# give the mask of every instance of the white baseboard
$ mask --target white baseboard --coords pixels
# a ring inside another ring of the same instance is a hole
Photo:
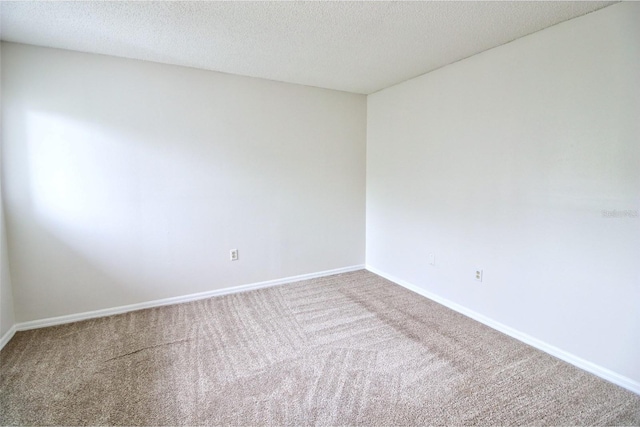
[[[13,327],[14,331],[21,331],[57,325],[129,312],[149,308],[188,302],[218,296],[242,292],[316,278],[365,269],[365,265],[357,265],[348,267],[301,275],[237,286],[181,296],[162,299],[122,306],[74,314],[30,321],[26,322],[18,323]],[[7,338],[7,342],[11,337]],[[4,336],[2,343],[4,343]]]
[[[0,339],[0,351],[9,342],[16,332],[17,330],[16,325],[13,325]]]
[[[503,324],[463,306],[434,294],[417,286],[383,272],[367,264],[366,269],[371,272],[387,279],[403,287],[471,318],[490,327],[536,348],[586,371],[622,387],[635,393],[640,395],[640,383],[636,381],[605,368],[567,352],[538,339]]]

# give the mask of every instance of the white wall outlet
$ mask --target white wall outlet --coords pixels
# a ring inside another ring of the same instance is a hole
[[[482,282],[483,280],[483,270],[479,268],[476,268],[475,273],[475,280],[479,282]]]
[[[429,253],[428,258],[430,266],[431,265],[435,265],[435,254],[433,253]]]
[[[230,252],[230,259],[231,261],[235,261],[238,260],[238,250],[236,249],[231,249]]]

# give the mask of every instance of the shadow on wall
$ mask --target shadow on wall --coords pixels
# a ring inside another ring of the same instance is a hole
[[[102,128],[51,113],[30,110],[23,113],[24,144],[11,147],[13,179],[19,183],[20,191],[7,217],[15,243],[10,254],[14,263],[30,263],[14,269],[15,282],[21,284],[15,290],[20,317],[26,319],[39,318],[34,313],[48,312],[50,306],[63,307],[72,294],[73,303],[98,309],[116,304],[123,299],[141,301],[153,298],[153,293],[140,285],[151,279],[160,287],[165,279],[160,262],[153,270],[140,270],[140,265],[154,260],[148,258],[149,250],[168,246],[160,240],[168,234],[157,234],[153,224],[130,215],[132,209],[140,211],[139,189],[125,169],[134,169],[137,147],[135,138],[114,135]],[[67,314],[51,312],[51,315]]]
[[[155,206],[154,215],[144,219],[145,202],[141,196],[145,170],[138,170],[139,157],[143,155],[156,157],[149,146],[142,152],[139,146],[139,139],[127,135],[115,134],[104,128],[95,127],[66,118],[51,114],[28,112],[26,121],[27,141],[24,164],[28,166],[23,176],[28,180],[27,192],[30,196],[30,212],[36,222],[58,239],[106,270],[116,272],[121,280],[130,281],[140,279],[137,266],[148,250],[168,247],[167,217],[162,215],[162,206]],[[145,171],[156,176],[161,175],[163,167],[161,159],[155,171]],[[160,196],[163,187],[158,185],[156,195]],[[162,280],[162,275],[153,279]]]
[[[72,303],[63,301],[73,294],[73,304],[94,309],[122,305],[121,301],[144,301],[158,298],[158,290],[168,290],[184,277],[211,277],[211,268],[202,259],[209,251],[211,233],[193,233],[193,225],[207,221],[224,220],[224,210],[206,201],[195,206],[179,202],[191,198],[208,198],[204,186],[216,185],[207,178],[207,170],[219,166],[203,162],[203,157],[176,144],[162,144],[162,137],[148,144],[143,133],[119,125],[111,129],[57,113],[27,109],[22,118],[25,144],[11,146],[11,178],[14,183],[12,208],[7,216],[14,242],[11,253],[12,261],[16,263],[17,301],[21,320],[41,317],[35,313],[50,312],[52,316],[68,313],[51,311],[48,306],[63,307]],[[176,270],[185,272],[183,277],[176,276]],[[71,306],[66,312],[75,312]]]

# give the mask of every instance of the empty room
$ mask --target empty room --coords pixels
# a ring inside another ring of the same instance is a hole
[[[640,2],[275,2],[1,1],[0,6],[1,195],[0,348],[0,425],[640,425]]]

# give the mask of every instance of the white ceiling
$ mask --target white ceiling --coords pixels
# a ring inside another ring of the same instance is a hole
[[[12,2],[2,1],[0,33],[2,40],[167,63],[358,93],[368,94],[547,27],[609,5],[610,2],[270,2],[49,2]]]

